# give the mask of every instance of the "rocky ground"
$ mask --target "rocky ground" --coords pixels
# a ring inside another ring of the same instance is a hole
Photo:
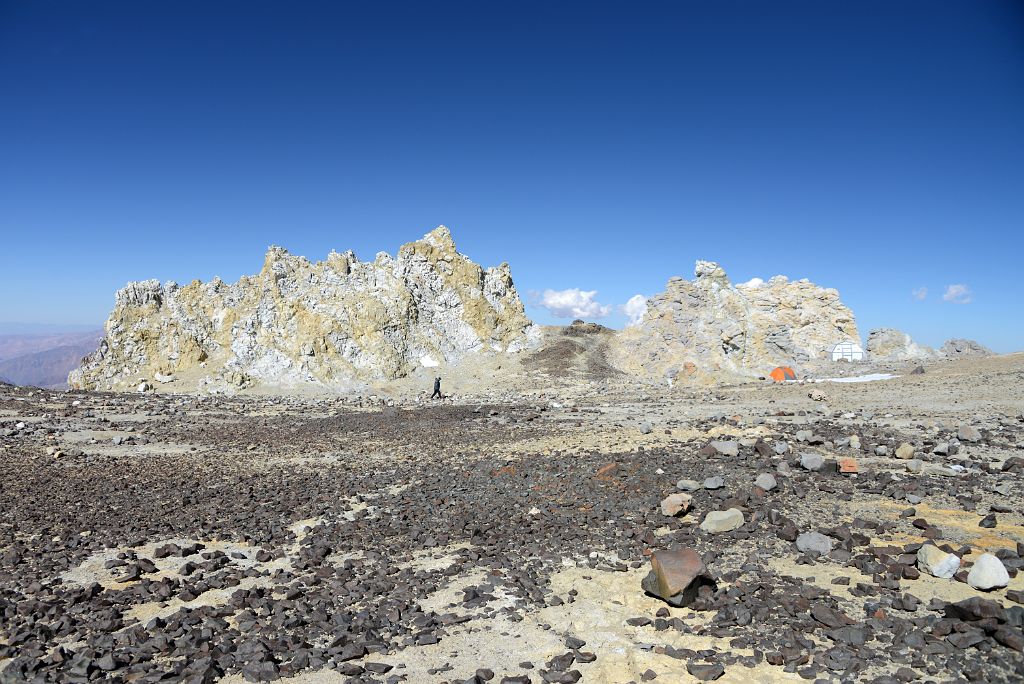
[[[928,364],[923,372],[870,383],[747,384],[707,389],[630,386],[603,367],[585,367],[572,382],[557,378],[560,360],[543,358],[545,382],[529,390],[469,392],[439,403],[350,399],[59,392],[0,385],[0,681],[572,682],[717,681],[1022,681],[1024,561],[1024,355]],[[656,556],[690,548],[705,585],[677,607],[641,588]]]

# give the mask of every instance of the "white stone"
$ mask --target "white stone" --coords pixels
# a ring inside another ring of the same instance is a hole
[[[731,441],[715,440],[717,441],[712,441],[710,445],[718,454],[731,457],[738,456],[738,445],[735,441]]]
[[[818,471],[824,466],[824,458],[819,454],[806,452],[800,454],[800,463],[803,468],[813,471]]]
[[[979,590],[986,591],[1007,586],[1009,582],[1009,573],[999,558],[992,554],[986,552],[977,559],[968,574],[967,581],[970,586]]]
[[[960,567],[961,561],[956,555],[948,553],[931,544],[924,544],[917,553],[917,564],[919,569],[927,572],[935,577],[947,579],[952,577]]]
[[[821,555],[826,555],[831,552],[833,545],[832,540],[823,534],[816,532],[806,532],[798,536],[796,540],[796,545],[799,551],[806,553],[811,553]]]
[[[744,524],[744,518],[742,513],[739,509],[731,508],[725,511],[713,511],[708,513],[705,517],[704,521],[700,524],[700,528],[706,532],[713,533],[721,533],[735,530]]]

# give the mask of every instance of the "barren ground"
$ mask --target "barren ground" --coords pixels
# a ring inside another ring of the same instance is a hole
[[[0,681],[448,682],[489,681],[689,681],[718,675],[720,682],[823,681],[1022,681],[1020,554],[1024,551],[1024,355],[932,364],[925,373],[870,383],[750,384],[708,389],[632,386],[588,357],[567,375],[574,351],[568,341],[560,354],[546,356],[509,391],[464,381],[457,397],[435,404],[398,400],[393,407],[371,399],[101,394],[0,387]],[[687,607],[675,608],[640,590],[653,549],[694,547],[717,580],[717,591]],[[916,548],[928,538],[961,557],[965,572],[982,552],[997,552],[1012,575],[1008,587],[980,593],[964,581],[914,574]],[[724,487],[693,490],[693,509],[683,517],[665,517],[658,505],[684,479],[703,481],[722,476]],[[706,513],[734,506],[746,521],[735,531],[711,535],[698,527]],[[831,552],[816,558],[800,552],[790,538],[792,531],[821,531],[833,541]],[[947,615],[947,604],[976,596],[990,602],[986,621]],[[704,449],[711,440],[736,441],[738,457]],[[919,473],[893,454],[903,442],[913,447]],[[801,453],[821,454],[826,467],[814,472],[801,467]],[[753,486],[761,473],[774,473],[779,486],[767,492]],[[835,473],[834,461],[854,457],[858,473]],[[961,425],[979,429],[977,441],[955,440]],[[978,526],[993,511],[995,527]]]

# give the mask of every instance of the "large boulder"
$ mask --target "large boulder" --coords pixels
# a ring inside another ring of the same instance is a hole
[[[187,389],[185,377],[202,388],[316,384],[339,390],[406,376],[417,368],[457,361],[471,354],[519,351],[539,339],[539,331],[526,316],[507,264],[485,270],[458,252],[449,230],[442,225],[417,241],[402,246],[395,257],[382,252],[372,261],[359,261],[353,252],[331,253],[324,261],[313,263],[276,246],[268,249],[261,272],[230,285],[216,278],[206,284],[197,280],[185,286],[153,280],[130,283],[119,291],[99,349],[68,377],[73,388],[126,390],[141,377],[176,374],[176,388]]]

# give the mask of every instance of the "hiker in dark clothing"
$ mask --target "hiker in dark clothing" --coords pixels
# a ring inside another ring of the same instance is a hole
[[[434,386],[433,393],[431,399],[437,398],[441,399],[443,397],[440,390],[441,381],[441,377],[436,377],[434,381]]]

